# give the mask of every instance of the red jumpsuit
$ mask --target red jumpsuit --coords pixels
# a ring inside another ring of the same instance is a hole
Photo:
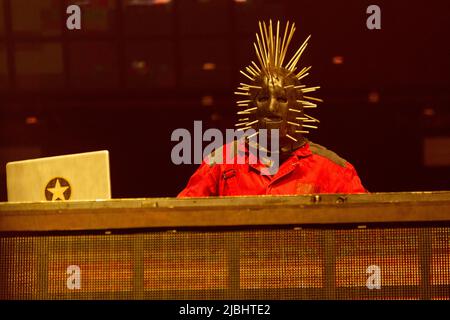
[[[261,162],[257,164],[210,164],[204,161],[190,179],[186,187],[177,197],[185,197],[230,196],[249,195],[289,195],[319,193],[363,193],[368,192],[361,183],[356,171],[352,165],[331,151],[317,144],[307,142],[301,147],[294,151],[290,157],[281,164],[277,173],[272,176],[260,174]]]

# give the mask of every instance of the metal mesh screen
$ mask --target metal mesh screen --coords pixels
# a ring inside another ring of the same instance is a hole
[[[6,299],[450,299],[450,227],[402,227],[350,229],[283,228],[278,229],[154,231],[144,231],[126,234],[73,234],[1,235],[0,240],[0,299]]]

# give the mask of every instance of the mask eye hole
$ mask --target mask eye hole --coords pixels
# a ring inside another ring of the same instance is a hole
[[[266,96],[261,96],[257,98],[258,102],[263,103],[267,102],[268,101],[268,97]]]
[[[281,103],[286,103],[287,102],[287,98],[283,97],[279,97],[278,96],[277,101]]]

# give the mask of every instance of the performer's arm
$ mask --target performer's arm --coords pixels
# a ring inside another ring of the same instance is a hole
[[[177,197],[199,197],[218,196],[218,178],[220,174],[220,169],[218,165],[210,165],[205,162],[204,161],[191,177],[187,185],[184,190],[179,193]]]
[[[368,193],[369,191],[363,186],[355,168],[351,164],[347,162],[346,167],[339,178],[336,182],[336,188],[335,193]]]

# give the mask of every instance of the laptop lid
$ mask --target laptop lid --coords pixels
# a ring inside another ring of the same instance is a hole
[[[86,200],[111,199],[109,159],[109,152],[105,150],[100,151],[58,156],[11,162],[7,163],[6,168],[8,202],[62,201],[73,200]]]

